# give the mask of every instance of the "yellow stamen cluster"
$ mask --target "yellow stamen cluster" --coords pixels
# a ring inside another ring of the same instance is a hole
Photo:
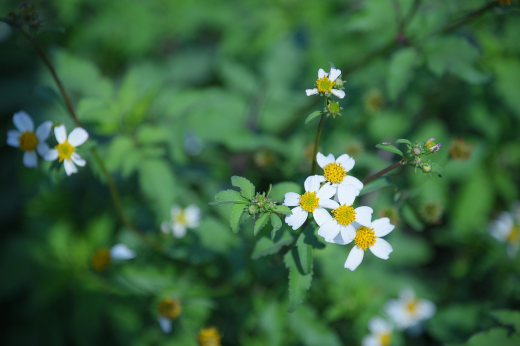
[[[352,206],[348,206],[345,204],[339,207],[335,210],[331,211],[334,215],[335,220],[341,225],[346,226],[350,225],[355,219],[356,214],[355,211]]]
[[[409,301],[406,304],[406,310],[411,314],[415,314],[417,309],[418,304],[418,300],[416,299]]]
[[[375,244],[377,236],[375,236],[375,234],[374,229],[363,226],[361,226],[357,231],[356,236],[354,239],[355,242],[358,247],[366,251],[367,249]]]
[[[21,150],[26,151],[34,151],[38,143],[38,140],[34,132],[27,131],[22,133],[21,134],[18,140],[19,140],[19,146]]]
[[[183,210],[181,210],[179,214],[176,218],[175,222],[179,223],[180,224],[186,224],[187,220],[186,219],[185,211]]]
[[[316,84],[316,86],[319,92],[322,93],[326,93],[324,94],[330,93],[332,89],[335,84],[335,81],[331,81],[327,76],[323,76],[322,78],[317,79]]]
[[[514,225],[509,234],[507,238],[507,241],[510,243],[518,243],[520,236],[520,230],[518,226]]]
[[[312,212],[318,207],[319,203],[319,199],[320,198],[316,197],[316,192],[306,192],[305,194],[300,197],[300,199],[299,203],[302,209],[308,212]]]
[[[111,260],[110,253],[109,249],[104,248],[99,250],[95,252],[91,260],[93,268],[98,272],[103,270],[107,267]]]
[[[335,183],[341,183],[346,175],[346,171],[344,167],[339,163],[333,162],[335,163],[330,163],[325,166],[324,169],[324,175],[327,181],[328,181],[334,184]]]
[[[222,336],[219,333],[217,328],[213,327],[207,327],[209,328],[204,328],[200,330],[197,340],[198,340],[200,346],[221,346],[221,345],[220,341]]]
[[[392,333],[383,333],[378,336],[380,344],[380,345],[385,346],[389,346],[391,342]]]
[[[181,314],[182,310],[181,306],[178,300],[167,298],[166,298],[159,302],[157,309],[162,316],[173,320]]]
[[[71,156],[74,152],[74,148],[66,139],[64,142],[57,145],[54,147],[57,149],[59,158],[59,162],[61,162],[65,159],[69,161],[71,160]]]

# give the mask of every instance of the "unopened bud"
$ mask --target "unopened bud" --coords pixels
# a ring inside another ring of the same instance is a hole
[[[422,159],[418,157],[414,159],[414,161],[416,165],[420,165],[422,163]]]
[[[250,215],[254,215],[258,210],[258,207],[255,205],[251,205],[248,207],[248,211]]]
[[[432,169],[432,165],[428,163],[426,163],[421,166],[421,168],[422,172],[427,174],[430,173],[431,173]]]
[[[413,147],[411,151],[414,156],[417,156],[421,154],[422,152],[421,148],[418,146],[414,147]]]
[[[334,116],[338,114],[340,111],[340,107],[338,102],[330,101],[329,101],[327,105],[327,110],[329,114]]]
[[[335,85],[340,88],[344,85],[344,82],[339,78],[337,78],[335,82]]]

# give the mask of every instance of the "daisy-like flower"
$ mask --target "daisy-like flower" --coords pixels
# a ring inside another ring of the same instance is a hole
[[[198,340],[199,346],[221,346],[221,345],[220,341],[222,337],[219,333],[218,329],[214,327],[207,327],[209,328],[204,328],[200,330],[197,340]]]
[[[392,319],[398,329],[404,329],[415,326],[419,323],[430,318],[435,314],[436,308],[432,302],[424,299],[418,299],[412,289],[409,288],[402,291],[399,296],[398,300],[389,300],[385,306],[385,311]]]
[[[92,264],[93,268],[97,271],[101,271],[107,267],[112,260],[126,260],[131,259],[135,257],[135,251],[131,250],[124,244],[115,244],[111,249],[101,249],[95,252],[92,258]]]
[[[331,184],[327,183],[320,187],[320,177],[316,175],[310,176],[305,180],[304,187],[306,192],[302,195],[292,192],[286,193],[283,205],[291,207],[297,207],[292,209],[292,214],[285,218],[285,222],[295,230],[302,226],[308,216],[308,213],[312,213],[316,222],[320,225],[327,220],[330,215],[324,208],[334,209],[339,207],[338,203],[330,199],[336,193],[336,189]]]
[[[512,214],[508,212],[502,212],[497,219],[492,221],[489,226],[489,231],[491,235],[499,241],[507,243],[507,253],[512,259],[516,254],[519,248],[520,242],[520,230],[519,225],[515,224],[515,220]]]
[[[55,127],[54,131],[56,139],[58,143],[55,147],[55,149],[50,149],[45,158],[48,160],[54,160],[59,158],[59,162],[63,162],[66,173],[69,177],[72,173],[77,173],[76,165],[83,167],[87,162],[79,156],[75,151],[75,148],[83,144],[88,138],[88,133],[82,128],[76,128],[67,136],[65,125],[62,125]]]
[[[200,217],[201,210],[195,205],[189,205],[187,208],[183,209],[178,205],[173,205],[171,209],[171,221],[169,222],[164,221],[161,225],[161,230],[166,234],[170,232],[177,238],[183,238],[186,234],[187,228],[193,228],[198,227],[201,216]]]
[[[356,188],[352,185],[339,185],[337,189],[337,197],[339,204],[337,208],[332,211],[333,216],[327,213],[322,222],[318,231],[318,235],[322,236],[327,242],[342,244],[342,245],[350,243],[356,236],[355,223],[365,226],[371,226],[372,208],[364,206],[354,209],[352,206],[356,196]]]
[[[358,267],[364,256],[364,252],[369,248],[374,255],[382,259],[388,259],[390,253],[394,250],[388,242],[381,238],[391,232],[395,226],[390,224],[390,220],[385,217],[373,221],[370,226],[360,226],[356,233],[355,238],[353,239],[356,245],[352,248],[345,263],[344,267],[349,269],[352,271]]]
[[[319,93],[327,96],[331,93],[341,99],[344,98],[345,94],[344,90],[334,89],[336,81],[341,74],[341,71],[338,69],[331,68],[330,73],[325,73],[324,69],[319,69],[318,74],[318,78],[316,82],[316,88],[310,89],[306,89],[307,96],[315,95]]]
[[[335,159],[332,153],[327,156],[325,156],[318,151],[316,159],[319,166],[324,169],[324,175],[320,176],[322,180],[320,181],[329,181],[335,188],[340,184],[350,184],[354,186],[356,190],[356,196],[359,194],[364,185],[360,180],[347,174],[355,165],[355,160],[348,155],[344,154]]]
[[[393,327],[390,323],[379,317],[374,317],[369,321],[368,326],[371,334],[363,338],[362,342],[362,346],[389,346],[391,342]]]
[[[49,151],[49,147],[45,141],[46,141],[49,136],[52,125],[51,121],[44,122],[37,127],[35,132],[33,120],[25,111],[21,111],[14,114],[13,122],[18,130],[8,130],[7,143],[8,145],[19,148],[24,151],[23,160],[23,165],[29,168],[37,167],[37,157],[36,152],[44,158]]]
[[[427,141],[426,141],[425,145],[428,150],[430,150],[431,153],[435,153],[440,149],[441,145],[441,143],[436,144],[434,141],[436,139],[432,137]]]
[[[157,309],[160,315],[158,319],[159,324],[163,332],[167,334],[171,332],[172,320],[176,319],[182,312],[182,308],[179,301],[175,299],[168,298],[164,298],[163,300],[158,303]]]

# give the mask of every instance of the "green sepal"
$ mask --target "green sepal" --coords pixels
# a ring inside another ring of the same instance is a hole
[[[307,125],[310,121],[319,116],[322,114],[322,111],[317,111],[313,112],[309,115],[305,121],[305,125]]]
[[[239,187],[241,190],[242,197],[243,196],[249,200],[251,200],[255,194],[255,186],[247,179],[243,177],[237,176],[232,176],[231,179],[232,186]]]
[[[213,205],[219,205],[231,203],[246,204],[250,202],[245,198],[238,192],[234,190],[225,190],[218,192],[215,196],[215,201],[208,204]]]
[[[397,148],[389,144],[377,144],[376,147],[377,148],[392,152],[393,153],[397,154],[403,157],[404,157],[404,154]]]

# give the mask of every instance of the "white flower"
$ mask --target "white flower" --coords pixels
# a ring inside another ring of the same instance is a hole
[[[299,228],[306,220],[309,212],[313,213],[313,217],[319,226],[331,216],[324,208],[334,209],[339,207],[338,203],[330,199],[336,193],[336,189],[326,182],[320,189],[320,177],[316,175],[310,176],[305,180],[304,187],[306,192],[303,196],[293,192],[289,192],[285,194],[285,199],[283,205],[292,207],[293,206],[298,206],[292,209],[292,215],[290,215],[285,218],[285,222],[295,230]]]
[[[99,272],[105,269],[109,264],[113,260],[126,260],[131,259],[135,257],[135,252],[131,250],[124,244],[116,244],[110,249],[103,248],[95,252],[92,258],[92,265],[95,270]]]
[[[415,326],[420,322],[429,319],[435,314],[436,308],[434,304],[430,301],[416,298],[415,293],[412,289],[409,288],[402,291],[399,296],[398,300],[389,300],[385,306],[385,311],[392,319],[398,329],[404,329]]]
[[[354,177],[346,174],[355,166],[355,160],[346,154],[339,156],[336,160],[332,154],[325,156],[318,151],[316,159],[319,166],[324,169],[324,175],[319,177],[321,177],[322,181],[329,181],[333,186],[337,186],[340,184],[350,184],[354,186],[356,190],[356,197],[364,186],[361,181]]]
[[[59,158],[59,162],[64,162],[64,166],[67,176],[77,172],[76,165],[83,167],[87,162],[79,156],[74,149],[84,143],[88,138],[88,133],[82,128],[76,128],[67,136],[65,125],[61,125],[54,128],[54,131],[58,145],[56,145],[54,149],[49,150],[45,158],[48,160],[54,160]]]
[[[339,202],[339,206],[333,211],[334,217],[327,213],[322,222],[318,231],[318,235],[322,236],[327,242],[342,244],[342,245],[350,243],[356,236],[356,231],[353,223],[356,222],[356,223],[367,227],[371,225],[371,219],[373,211],[372,208],[364,206],[354,209],[352,206],[356,196],[356,188],[352,185],[339,185],[337,189],[337,198]]]
[[[498,240],[504,242],[508,244],[507,249],[508,255],[512,258],[515,256],[520,244],[520,231],[519,226],[515,224],[513,215],[508,212],[502,212],[497,219],[492,221],[489,226],[489,230],[490,234]]]
[[[24,151],[23,160],[23,165],[30,168],[37,167],[37,159],[36,150],[43,159],[49,150],[49,146],[45,142],[49,136],[52,125],[51,121],[44,122],[37,127],[35,132],[34,129],[34,123],[30,116],[25,111],[21,111],[14,114],[13,121],[17,129],[18,130],[9,130],[7,134],[7,144],[13,147],[17,147]]]
[[[385,260],[389,258],[389,255],[393,250],[392,246],[386,241],[380,238],[391,232],[395,226],[390,224],[390,219],[385,217],[373,221],[370,226],[360,226],[356,233],[355,239],[353,239],[356,244],[351,250],[345,263],[344,267],[349,269],[352,271],[356,269],[362,261],[365,251],[369,248],[374,255]]]
[[[325,73],[324,69],[319,69],[318,74],[318,79],[316,82],[316,88],[312,89],[306,89],[307,96],[314,95],[320,93],[327,95],[331,93],[341,99],[345,97],[345,92],[342,90],[334,89],[334,86],[337,79],[341,74],[341,71],[338,69],[331,68],[330,73]]]
[[[165,298],[158,304],[157,308],[160,315],[158,318],[158,321],[163,332],[167,334],[171,332],[172,326],[172,320],[176,319],[182,312],[182,308],[180,303],[177,299]]]
[[[362,346],[390,346],[391,340],[393,330],[393,326],[389,323],[383,319],[379,317],[374,317],[369,321],[368,326],[371,334],[363,338],[362,342]]]
[[[186,234],[187,228],[194,228],[198,226],[201,217],[200,214],[200,210],[196,205],[191,205],[184,209],[177,205],[173,205],[171,209],[171,221],[166,223],[166,221],[161,224],[161,230],[165,233],[171,232],[177,238],[183,238]]]
[[[110,257],[111,259],[120,260],[126,260],[135,258],[135,253],[134,251],[129,249],[127,245],[120,243],[115,245],[110,249]]]

